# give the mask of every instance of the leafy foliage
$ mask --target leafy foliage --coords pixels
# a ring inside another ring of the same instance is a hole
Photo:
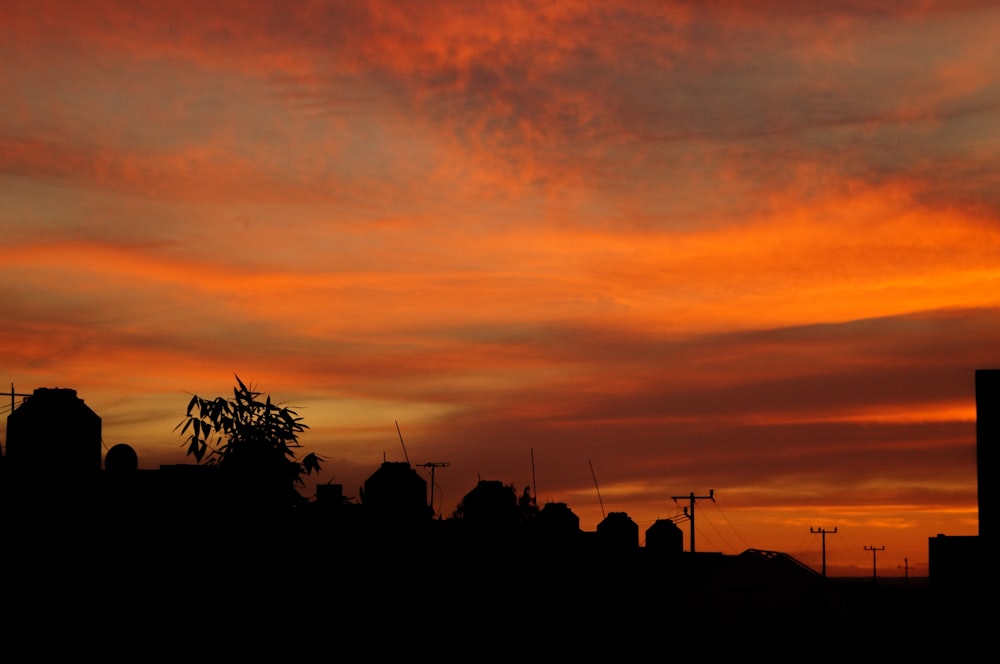
[[[293,487],[304,485],[303,476],[320,470],[322,458],[313,452],[298,459],[298,435],[308,428],[294,410],[274,404],[269,395],[262,401],[260,392],[237,377],[232,399],[217,397],[211,400],[194,395],[188,404],[185,419],[177,425],[182,436],[186,436],[187,454],[194,457],[199,463],[216,464],[230,475],[239,478],[244,485],[265,493],[302,498]]]

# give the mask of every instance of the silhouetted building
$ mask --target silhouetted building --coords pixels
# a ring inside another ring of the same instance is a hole
[[[418,509],[423,510],[427,505],[427,482],[406,462],[385,462],[366,480],[360,494],[362,505],[367,508]]]
[[[683,532],[671,519],[658,519],[645,531],[645,545],[648,550],[666,554],[679,554],[683,552]]]
[[[618,548],[639,548],[639,527],[625,512],[611,512],[597,526],[597,533],[600,540],[607,545]]]
[[[39,388],[7,417],[7,450],[4,462],[10,470],[83,471],[100,471],[102,461],[102,419],[84,403],[73,389]]]
[[[975,375],[976,383],[976,392],[977,474],[979,521],[979,535],[985,542],[987,546],[995,546],[1000,536],[1000,505],[998,505],[998,491],[1000,491],[1000,464],[1000,370],[977,370]]]
[[[537,520],[545,532],[555,536],[563,535],[569,537],[577,534],[580,529],[579,517],[570,509],[566,503],[556,502],[545,504],[537,516]]]
[[[938,589],[957,591],[974,588],[979,584],[979,576],[987,561],[988,553],[994,550],[1000,530],[1000,512],[997,501],[1000,466],[1000,370],[975,370],[977,483],[979,536],[949,536],[942,534],[929,538],[928,544],[929,578]]]
[[[515,521],[518,515],[517,498],[513,489],[497,480],[480,480],[477,484],[463,499],[461,505],[462,517],[469,520],[506,521]]]

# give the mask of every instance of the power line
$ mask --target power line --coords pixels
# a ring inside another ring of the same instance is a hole
[[[713,501],[713,503],[720,514],[742,543],[746,549],[753,548],[745,540],[737,529],[733,525],[728,518],[725,512],[721,508],[717,502]]]
[[[724,543],[726,547],[733,552],[739,553],[738,552],[737,548],[733,545],[731,543],[725,535],[723,531],[722,532],[709,517],[708,523],[717,536],[718,535]]]

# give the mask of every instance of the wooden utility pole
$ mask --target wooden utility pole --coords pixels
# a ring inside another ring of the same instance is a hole
[[[822,548],[822,576],[827,577],[826,554],[826,534],[835,534],[839,531],[836,526],[832,531],[821,528],[810,528],[810,533],[815,534],[821,534]]]
[[[904,569],[904,585],[908,585],[908,573],[909,571],[908,558],[904,558],[904,565],[897,565],[898,568]]]
[[[864,550],[868,551],[872,551],[873,559],[873,582],[877,580],[877,568],[876,564],[877,552],[885,550],[885,546],[884,545],[880,547],[868,546],[864,546]]]
[[[680,499],[685,499],[689,500],[690,510],[686,505],[683,509],[685,516],[689,517],[690,525],[690,552],[695,553],[695,500],[706,499],[714,501],[714,490],[710,489],[707,496],[695,496],[694,491],[687,496],[672,496],[671,498],[676,502]]]

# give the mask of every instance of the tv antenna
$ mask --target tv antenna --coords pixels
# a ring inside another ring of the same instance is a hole
[[[588,457],[588,461],[597,493],[597,494],[602,511],[602,518],[606,518],[606,515],[597,480],[591,460]]]
[[[532,502],[537,508],[537,488],[535,474],[535,464],[534,459],[533,448],[530,448],[531,461],[532,477]]]
[[[404,457],[406,460],[407,464],[409,464],[408,456],[398,423],[398,421],[394,421],[404,453]]]

